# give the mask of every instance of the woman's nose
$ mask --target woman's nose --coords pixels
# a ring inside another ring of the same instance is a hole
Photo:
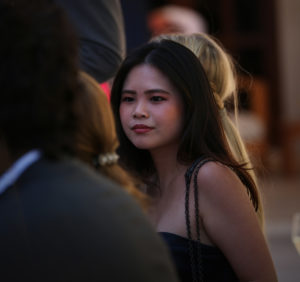
[[[138,103],[133,112],[133,117],[136,118],[147,118],[149,116],[146,106],[143,102],[139,102],[141,103]]]

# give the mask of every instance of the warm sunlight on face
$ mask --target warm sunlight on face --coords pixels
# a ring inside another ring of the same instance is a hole
[[[120,116],[122,125],[125,132],[130,141],[137,147],[141,149],[155,150],[172,145],[178,145],[183,127],[183,114],[184,109],[181,97],[175,88],[170,82],[167,77],[156,68],[146,64],[142,64],[135,67],[130,71],[124,83],[121,99],[120,110]]]

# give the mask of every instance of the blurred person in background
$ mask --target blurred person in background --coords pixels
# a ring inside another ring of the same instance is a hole
[[[87,1],[77,0],[53,0],[63,8],[68,15],[70,20],[74,27],[79,39],[79,48],[80,68],[90,75],[100,83],[106,82],[113,77],[124,57],[126,52],[126,43],[122,10],[121,5],[119,0],[112,0],[108,1],[104,0],[91,0]]]
[[[172,33],[183,33],[188,34],[200,32],[205,32],[205,34],[208,30],[206,21],[202,15],[195,10],[191,8],[182,6],[169,4],[167,5],[161,6],[150,11],[147,18],[147,23],[153,37],[161,34]]]
[[[258,184],[256,175],[245,145],[238,129],[229,116],[226,109],[226,103],[233,99],[233,106],[236,119],[238,118],[238,112],[237,79],[236,68],[233,59],[218,40],[212,36],[204,33],[182,34],[184,33],[174,33],[172,34],[163,34],[153,38],[152,41],[159,41],[165,39],[172,40],[181,44],[188,48],[197,56],[205,71],[213,91],[214,97],[218,106],[220,117],[228,144],[229,144],[230,150],[236,160],[247,169],[249,173],[258,188]],[[257,215],[264,230],[264,215],[262,201],[259,190],[257,187],[258,201]]]
[[[82,90],[78,75],[77,38],[64,13],[51,1],[46,0],[18,1],[9,1],[1,0],[0,5],[0,34],[2,41],[0,48],[0,84],[1,88],[0,119],[0,251],[1,277],[10,281],[168,281],[178,281],[166,249],[134,200],[118,186],[73,157],[76,151],[76,134],[78,127],[77,103],[79,94]]]
[[[121,5],[119,0],[91,0],[87,1],[77,0],[53,0],[63,8],[68,15],[71,22],[75,28],[79,41],[79,50],[80,66],[81,70],[87,73],[100,83],[102,89],[109,99],[110,91],[110,81],[115,74],[126,53],[126,43],[123,13]]]

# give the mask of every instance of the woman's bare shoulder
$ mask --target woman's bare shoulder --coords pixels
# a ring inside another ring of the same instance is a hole
[[[197,176],[198,182],[199,184],[203,183],[204,184],[214,184],[219,183],[226,184],[227,182],[231,183],[240,182],[239,178],[237,176],[231,168],[216,161],[208,161],[200,168]]]
[[[243,196],[241,197],[247,196],[246,190],[244,186],[236,174],[232,169],[227,166],[215,161],[209,161],[204,164],[200,169],[197,176],[197,181],[201,197],[207,197],[212,199],[216,199],[222,200],[226,196],[234,197]]]

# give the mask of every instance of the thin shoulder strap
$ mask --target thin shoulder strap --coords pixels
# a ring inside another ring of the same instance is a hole
[[[185,174],[186,193],[185,194],[185,216],[186,222],[187,234],[189,241],[189,250],[191,263],[192,275],[194,282],[200,282],[204,281],[203,274],[203,266],[201,253],[200,246],[200,221],[198,197],[198,190],[197,177],[199,169],[206,163],[213,160],[209,158],[201,157],[194,162],[187,170]],[[194,186],[195,215],[196,223],[196,241],[199,243],[196,246],[197,250],[194,250],[194,246],[192,242],[193,241],[192,237],[190,220],[189,205],[190,185],[193,174],[194,176],[193,180]]]
[[[189,186],[191,179],[191,178],[196,168],[197,168],[197,173],[201,167],[207,162],[212,161],[212,159],[211,158],[207,158],[203,156],[199,158],[195,161],[193,163],[187,170],[185,174],[185,180],[187,185],[187,182]]]

